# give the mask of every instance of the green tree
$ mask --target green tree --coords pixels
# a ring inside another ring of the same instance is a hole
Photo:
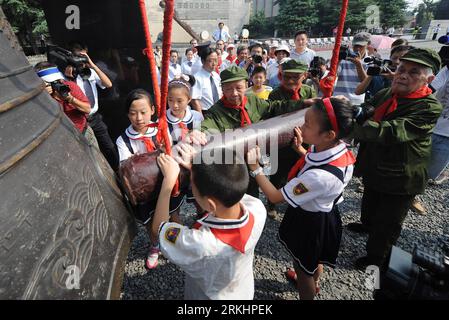
[[[316,26],[320,21],[317,8],[317,2],[310,0],[279,0],[280,7],[279,14],[276,18],[276,27],[281,35],[288,36],[292,36],[297,30],[310,30]]]
[[[435,9],[435,3],[431,0],[423,0],[423,4],[422,2],[418,7],[416,11],[417,12],[416,19],[416,25],[422,26],[427,25],[428,25],[433,18],[434,18],[433,13]]]
[[[434,18],[440,20],[449,19],[449,0],[442,0],[436,4],[434,12]]]
[[[44,13],[38,1],[28,0],[0,0],[0,4],[3,10],[19,40],[22,46],[32,46],[35,53],[37,54],[38,50],[36,44],[36,39],[40,34],[48,35],[48,29]]]
[[[389,27],[402,27],[405,22],[405,15],[408,4],[405,0],[376,0],[379,7],[380,13],[380,20],[382,25]]]
[[[270,19],[265,17],[265,15],[263,11],[259,11],[250,17],[249,25],[247,25],[247,27],[250,33],[251,38],[256,38],[264,36],[273,36],[274,29],[274,25],[273,20]]]

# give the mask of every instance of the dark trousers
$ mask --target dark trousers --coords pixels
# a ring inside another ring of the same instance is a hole
[[[401,232],[403,222],[406,217],[415,195],[397,195],[378,192],[365,186],[363,195],[361,213],[361,223],[369,229],[369,235],[366,247],[367,255],[372,261],[378,265],[382,265],[390,253],[392,246],[396,244]]]
[[[432,40],[436,40],[436,38],[438,34],[439,33],[434,33],[432,39]]]
[[[94,132],[100,148],[100,150],[108,162],[111,167],[114,171],[118,170],[119,164],[119,160],[118,153],[114,144],[109,134],[108,130],[107,125],[103,122],[102,115],[97,112],[96,113],[88,117],[88,121],[90,126]]]

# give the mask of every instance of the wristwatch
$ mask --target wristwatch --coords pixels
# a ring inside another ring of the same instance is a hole
[[[250,176],[254,178],[258,175],[263,172],[263,168],[262,167],[258,167],[256,170],[252,171],[249,172]]]

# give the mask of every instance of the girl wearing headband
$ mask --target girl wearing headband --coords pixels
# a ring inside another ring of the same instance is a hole
[[[204,119],[201,113],[191,109],[189,105],[191,98],[191,89],[195,82],[195,77],[188,75],[181,75],[181,76],[171,81],[168,86],[168,97],[167,99],[169,108],[167,111],[167,121],[170,133],[174,144],[186,139],[188,133],[195,129],[200,130],[201,126],[201,123]]]
[[[333,267],[335,266],[342,234],[342,225],[337,204],[343,202],[342,193],[352,176],[355,159],[342,140],[352,132],[357,114],[359,110],[352,106],[348,100],[343,97],[335,97],[320,100],[305,113],[305,122],[301,128],[295,128],[295,135],[294,144],[301,156],[299,160],[290,171],[287,184],[279,190],[265,177],[259,165],[260,151],[258,147],[250,150],[247,155],[247,159],[251,173],[270,202],[275,203],[288,202],[288,207],[279,230],[279,238],[281,242],[293,258],[294,269],[287,270],[286,274],[289,280],[294,280],[302,300],[313,299],[319,291],[319,278],[323,270],[323,264]],[[303,142],[310,145],[309,150],[305,150],[302,146]]]

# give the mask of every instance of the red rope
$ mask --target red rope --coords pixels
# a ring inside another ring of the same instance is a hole
[[[154,97],[154,101],[156,108],[156,110],[160,110],[160,106],[161,96],[160,89],[158,85],[157,73],[156,68],[157,68],[153,50],[152,49],[152,45],[151,36],[149,28],[149,24],[146,12],[145,0],[139,0],[139,4],[144,32],[145,37],[146,47],[142,52],[148,57],[150,68],[151,77],[153,86]]]
[[[163,38],[163,43],[162,48],[163,52],[161,72],[161,107],[159,110],[159,127],[158,136],[163,138],[167,154],[171,154],[171,149],[170,142],[167,131],[168,126],[166,118],[166,112],[168,89],[168,79],[170,59],[172,25],[174,14],[174,0],[166,0],[165,3],[164,19]]]
[[[172,23],[174,15],[174,0],[166,0],[165,3],[164,22],[163,39],[163,54],[161,76],[161,89],[159,89],[156,68],[156,63],[152,47],[151,34],[149,28],[149,23],[146,12],[145,0],[139,0],[139,3],[146,43],[146,47],[144,50],[144,54],[148,57],[152,79],[155,104],[158,111],[158,116],[159,122],[158,126],[157,141],[164,141],[165,151],[167,154],[171,155],[171,146],[168,134],[168,126],[166,116],[166,110],[168,90],[168,78],[169,62],[171,46]],[[179,180],[173,190],[172,194],[175,195],[179,194]]]
[[[332,56],[330,70],[328,74],[325,78],[320,81],[320,88],[323,93],[323,97],[330,97],[333,91],[336,78],[338,63],[339,54],[343,32],[348,6],[348,0],[343,0],[340,15],[337,35],[336,36],[335,43]]]

